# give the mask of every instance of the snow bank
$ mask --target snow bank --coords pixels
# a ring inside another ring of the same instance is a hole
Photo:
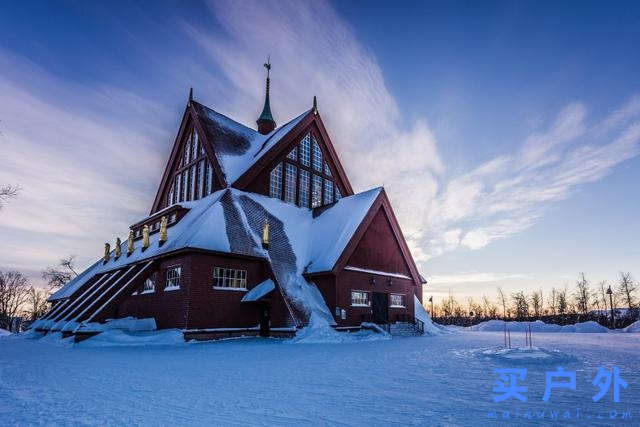
[[[0,328],[0,337],[11,335],[11,332],[8,331],[4,329]]]
[[[448,331],[439,325],[434,324],[429,315],[426,311],[419,299],[414,294],[414,316],[415,318],[424,322],[424,333],[427,335],[437,335]]]
[[[365,341],[387,340],[392,338],[388,333],[383,334],[363,329],[357,332],[339,332],[333,329],[325,319],[314,312],[313,311],[308,325],[297,332],[296,336],[291,340],[286,342],[294,343],[309,344],[338,343],[351,343]]]
[[[635,322],[623,329],[624,332],[631,333],[636,333],[640,332],[640,320],[639,320]]]
[[[569,325],[562,326],[555,324],[548,324],[539,320],[532,322],[523,322],[511,321],[507,322],[507,329],[512,332],[524,332],[530,326],[532,332],[559,332],[582,333],[602,333],[611,332],[608,328],[600,325],[596,322],[590,321]],[[504,331],[504,321],[500,320],[489,320],[470,327],[468,328],[473,331],[496,332]]]
[[[603,333],[610,332],[610,329],[607,328],[594,321],[585,322],[569,325],[562,326],[560,332],[566,332],[589,333]]]
[[[82,323],[76,327],[77,326],[71,325],[71,329],[79,332],[102,332],[115,329],[132,332],[153,331],[157,329],[156,327],[155,318],[150,318],[138,319],[134,317],[125,317],[127,318],[113,319],[107,319],[105,324],[97,323]],[[65,326],[64,330],[68,330],[66,326]],[[76,322],[68,322],[71,324]]]
[[[108,347],[149,346],[169,346],[182,345],[186,344],[183,337],[183,333],[178,330],[166,330],[150,332],[127,332],[117,329],[112,329],[103,332],[95,336],[77,344],[82,347]]]

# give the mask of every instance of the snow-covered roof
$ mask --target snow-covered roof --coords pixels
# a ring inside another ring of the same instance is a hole
[[[223,172],[228,185],[231,185],[242,175],[261,157],[278,142],[312,110],[309,110],[269,133],[264,135],[229,118],[197,102],[192,101],[193,106],[204,129],[208,142],[213,145],[213,149]]]
[[[302,274],[331,270],[381,191],[379,188],[343,198],[331,205],[325,207],[314,217],[314,212],[270,197],[228,188],[216,192],[198,201],[183,204],[190,209],[180,221],[168,229],[168,240],[160,247],[158,243],[159,233],[151,234],[149,247],[142,252],[142,238],[134,242],[134,251],[130,256],[126,256],[127,242],[123,242],[121,247],[122,255],[115,260],[113,250],[107,264],[100,259],[75,279],[50,297],[50,301],[69,297],[96,274],[121,268],[127,265],[181,249],[189,248],[252,256],[265,258],[270,264],[276,279],[288,300],[307,314],[316,313],[331,323],[333,318],[315,285],[306,281]],[[265,219],[270,223],[270,245],[268,250],[262,249],[261,234]]]
[[[269,280],[264,281],[253,288],[247,293],[242,298],[241,302],[252,302],[257,301],[265,296],[275,289],[275,284],[271,279],[267,279]]]

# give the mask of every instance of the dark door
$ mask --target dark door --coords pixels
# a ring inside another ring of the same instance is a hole
[[[373,318],[374,322],[378,322],[382,321],[384,322],[388,322],[388,293],[373,292],[372,304]]]
[[[260,336],[266,337],[270,335],[270,307],[265,305],[260,306]]]

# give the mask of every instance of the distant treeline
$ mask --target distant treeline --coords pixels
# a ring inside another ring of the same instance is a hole
[[[553,288],[545,296],[541,290],[527,292],[523,290],[507,295],[502,288],[497,288],[497,301],[484,296],[479,301],[470,296],[464,301],[458,301],[452,294],[433,306],[432,319],[441,324],[452,324],[462,326],[471,326],[487,320],[498,319],[521,321],[530,321],[541,320],[545,322],[563,325],[593,320],[609,328],[620,328],[625,327],[637,320],[640,313],[637,294],[638,286],[630,273],[621,272],[618,280],[611,287],[605,280],[592,285],[586,278],[584,273],[580,273],[575,285],[571,288],[566,284],[559,288]],[[613,320],[610,307],[614,307]]]

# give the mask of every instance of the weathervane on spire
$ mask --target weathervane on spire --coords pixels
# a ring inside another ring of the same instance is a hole
[[[264,105],[263,110],[257,121],[258,127],[258,131],[263,134],[268,134],[275,128],[276,124],[273,118],[271,113],[269,100],[270,82],[270,71],[271,67],[270,60],[270,54],[267,57],[267,62],[262,65],[267,69],[265,104]]]
[[[270,62],[270,55],[268,55],[267,58],[267,62],[262,65],[267,69],[267,82],[269,81],[271,65]]]

